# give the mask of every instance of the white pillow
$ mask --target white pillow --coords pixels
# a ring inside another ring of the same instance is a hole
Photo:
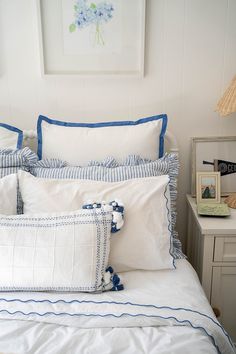
[[[90,200],[94,201],[101,200],[110,201],[116,198],[121,200],[124,204],[125,208],[125,224],[122,230],[118,234],[113,236],[111,243],[110,263],[114,266],[117,271],[122,271],[134,269],[156,270],[158,269],[173,268],[173,258],[170,253],[171,243],[171,227],[169,183],[169,178],[167,175],[156,177],[141,178],[112,183],[108,182],[84,180],[62,180],[37,178],[26,172],[19,171],[19,180],[20,188],[24,204],[24,213],[28,214],[32,213],[56,211],[70,211],[78,209],[80,206]]]
[[[17,174],[11,174],[0,179],[0,214],[9,215],[16,214],[17,212]]]
[[[91,292],[112,289],[114,285],[116,290],[123,290],[119,286],[119,277],[115,276],[111,267],[107,269],[110,244],[110,235],[113,212],[102,209],[93,209],[91,210],[81,210],[58,214],[48,214],[34,215],[0,216],[0,291],[7,291],[11,290],[32,291],[50,290],[57,291],[82,291]]]
[[[23,132],[19,129],[9,125],[8,124],[0,123],[0,149],[20,149],[22,146],[23,136]]]
[[[128,155],[133,154],[140,155],[153,160],[163,156],[164,146],[164,136],[166,131],[167,119],[166,114],[142,119],[136,121],[128,121],[97,123],[70,123],[53,120],[39,115],[38,124],[38,154],[40,159],[49,158],[56,158],[67,161],[70,165],[86,165],[89,160],[101,160],[108,156],[112,156],[120,161]]]

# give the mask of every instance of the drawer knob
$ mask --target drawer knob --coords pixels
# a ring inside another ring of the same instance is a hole
[[[214,313],[217,318],[220,317],[221,314],[219,309],[215,307],[212,308]]]

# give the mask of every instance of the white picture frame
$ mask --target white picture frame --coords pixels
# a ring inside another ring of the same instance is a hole
[[[196,192],[197,204],[200,203],[220,203],[221,199],[220,182],[220,172],[197,172],[196,175]]]
[[[234,168],[234,173],[226,174],[221,176],[221,196],[227,196],[232,193],[236,193],[236,136],[223,136],[219,137],[192,137],[192,174],[191,193],[194,198],[196,195],[196,172],[198,171],[205,172],[222,171],[227,168],[227,165],[219,164],[220,160],[231,162],[232,166],[228,165],[228,167]]]
[[[36,0],[37,4],[37,10],[41,64],[41,72],[43,76],[71,75],[88,76],[109,76],[116,77],[120,76],[131,77],[144,77],[144,71],[145,23],[145,16],[146,0],[109,0],[105,1],[108,6],[100,11],[103,15],[104,20],[97,20],[98,15],[98,11],[104,1],[95,0]],[[85,13],[84,20],[85,24],[80,26],[81,10]],[[87,7],[83,10],[82,5]],[[95,16],[93,10],[97,11]]]

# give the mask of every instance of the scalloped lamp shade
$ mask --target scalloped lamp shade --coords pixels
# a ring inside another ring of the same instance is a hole
[[[236,75],[231,82],[229,87],[227,89],[222,97],[219,101],[216,108],[216,112],[217,110],[221,116],[225,116],[230,114],[236,112]]]

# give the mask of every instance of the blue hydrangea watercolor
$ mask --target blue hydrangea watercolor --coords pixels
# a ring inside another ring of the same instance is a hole
[[[69,30],[72,34],[76,29],[81,30],[86,27],[91,26],[95,27],[95,43],[99,45],[104,45],[105,43],[102,32],[101,28],[102,24],[109,22],[113,18],[114,8],[113,4],[104,1],[99,3],[95,3],[87,0],[77,0],[74,6],[75,17],[75,21],[69,25]]]

